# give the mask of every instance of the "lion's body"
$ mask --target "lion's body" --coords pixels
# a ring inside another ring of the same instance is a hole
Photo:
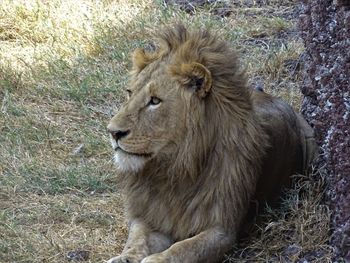
[[[283,186],[288,185],[291,174],[304,172],[315,150],[312,130],[298,114],[284,102],[261,91],[253,91],[247,87],[244,73],[239,69],[236,56],[225,43],[203,31],[190,33],[180,25],[173,29],[166,29],[160,38],[161,46],[157,52],[150,54],[138,51],[134,58],[134,71],[131,82],[133,94],[128,102],[112,120],[109,126],[115,140],[113,144],[117,151],[116,158],[125,192],[127,215],[131,222],[131,233],[123,254],[109,262],[207,262],[216,262],[233,243],[252,200],[257,199],[262,202],[275,200]],[[154,97],[161,98],[153,103]]]

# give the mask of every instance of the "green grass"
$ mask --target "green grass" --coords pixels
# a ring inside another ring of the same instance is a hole
[[[221,18],[213,14],[214,7],[209,5],[198,9],[193,16],[170,6],[164,6],[162,1],[132,0],[124,1],[2,0],[0,8],[0,262],[65,262],[69,252],[84,250],[89,251],[88,262],[101,262],[121,251],[126,234],[120,191],[114,184],[115,172],[111,159],[112,155],[106,130],[107,123],[124,98],[123,90],[126,86],[130,52],[137,47],[147,45],[151,32],[161,25],[181,21],[195,27],[205,27],[219,33],[240,51],[252,86],[260,85],[269,93],[282,97],[296,108],[300,108],[300,74],[299,57],[303,50],[302,41],[290,33],[295,27],[295,19],[291,18],[293,1],[270,1],[270,4],[248,6],[244,4],[233,6],[231,17]],[[300,195],[292,190],[285,215],[279,211],[267,212],[268,231],[264,228],[240,247],[235,258],[231,258],[231,262],[264,262],[279,255],[281,250],[266,247],[266,238],[277,238],[281,229],[272,226],[282,226],[286,233],[294,233],[294,240],[273,239],[283,247],[296,243],[304,248],[297,257],[311,250],[304,241],[299,239],[301,232],[296,230],[299,226],[307,227],[296,216],[302,212],[311,223],[307,229],[328,228],[328,212],[319,205],[319,192],[321,187],[310,196],[301,196],[301,205],[296,206],[295,197]],[[324,231],[314,246],[322,247],[327,259],[332,252],[326,245],[328,237]],[[326,221],[321,223],[312,221],[315,214]],[[309,185],[317,185],[319,178],[309,180]],[[252,253],[243,253],[246,246]],[[314,215],[310,209],[315,206]]]

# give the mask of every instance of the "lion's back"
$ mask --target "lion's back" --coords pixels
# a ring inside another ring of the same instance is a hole
[[[313,131],[301,115],[295,112],[292,107],[282,100],[260,91],[254,91],[252,97],[255,111],[261,122],[261,127],[268,136],[270,145],[263,161],[262,172],[258,182],[256,194],[258,200],[269,201],[274,201],[284,186],[289,186],[291,181],[291,175],[304,173],[315,155],[316,147]]]

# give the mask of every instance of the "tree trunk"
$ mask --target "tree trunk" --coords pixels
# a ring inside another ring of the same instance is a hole
[[[327,0],[304,0],[302,4],[302,14],[300,18],[300,27],[302,36],[305,42],[306,49],[305,54],[305,73],[302,91],[305,96],[303,101],[302,112],[307,120],[314,128],[320,148],[321,154],[315,165],[322,172],[326,172],[328,181],[327,200],[332,211],[332,223],[331,244],[335,247],[337,259],[344,258],[346,262],[350,262],[350,84],[350,0],[337,1]]]

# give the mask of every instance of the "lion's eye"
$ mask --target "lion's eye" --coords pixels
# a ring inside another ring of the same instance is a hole
[[[149,105],[158,105],[161,101],[159,98],[155,97],[152,96],[149,102]]]

